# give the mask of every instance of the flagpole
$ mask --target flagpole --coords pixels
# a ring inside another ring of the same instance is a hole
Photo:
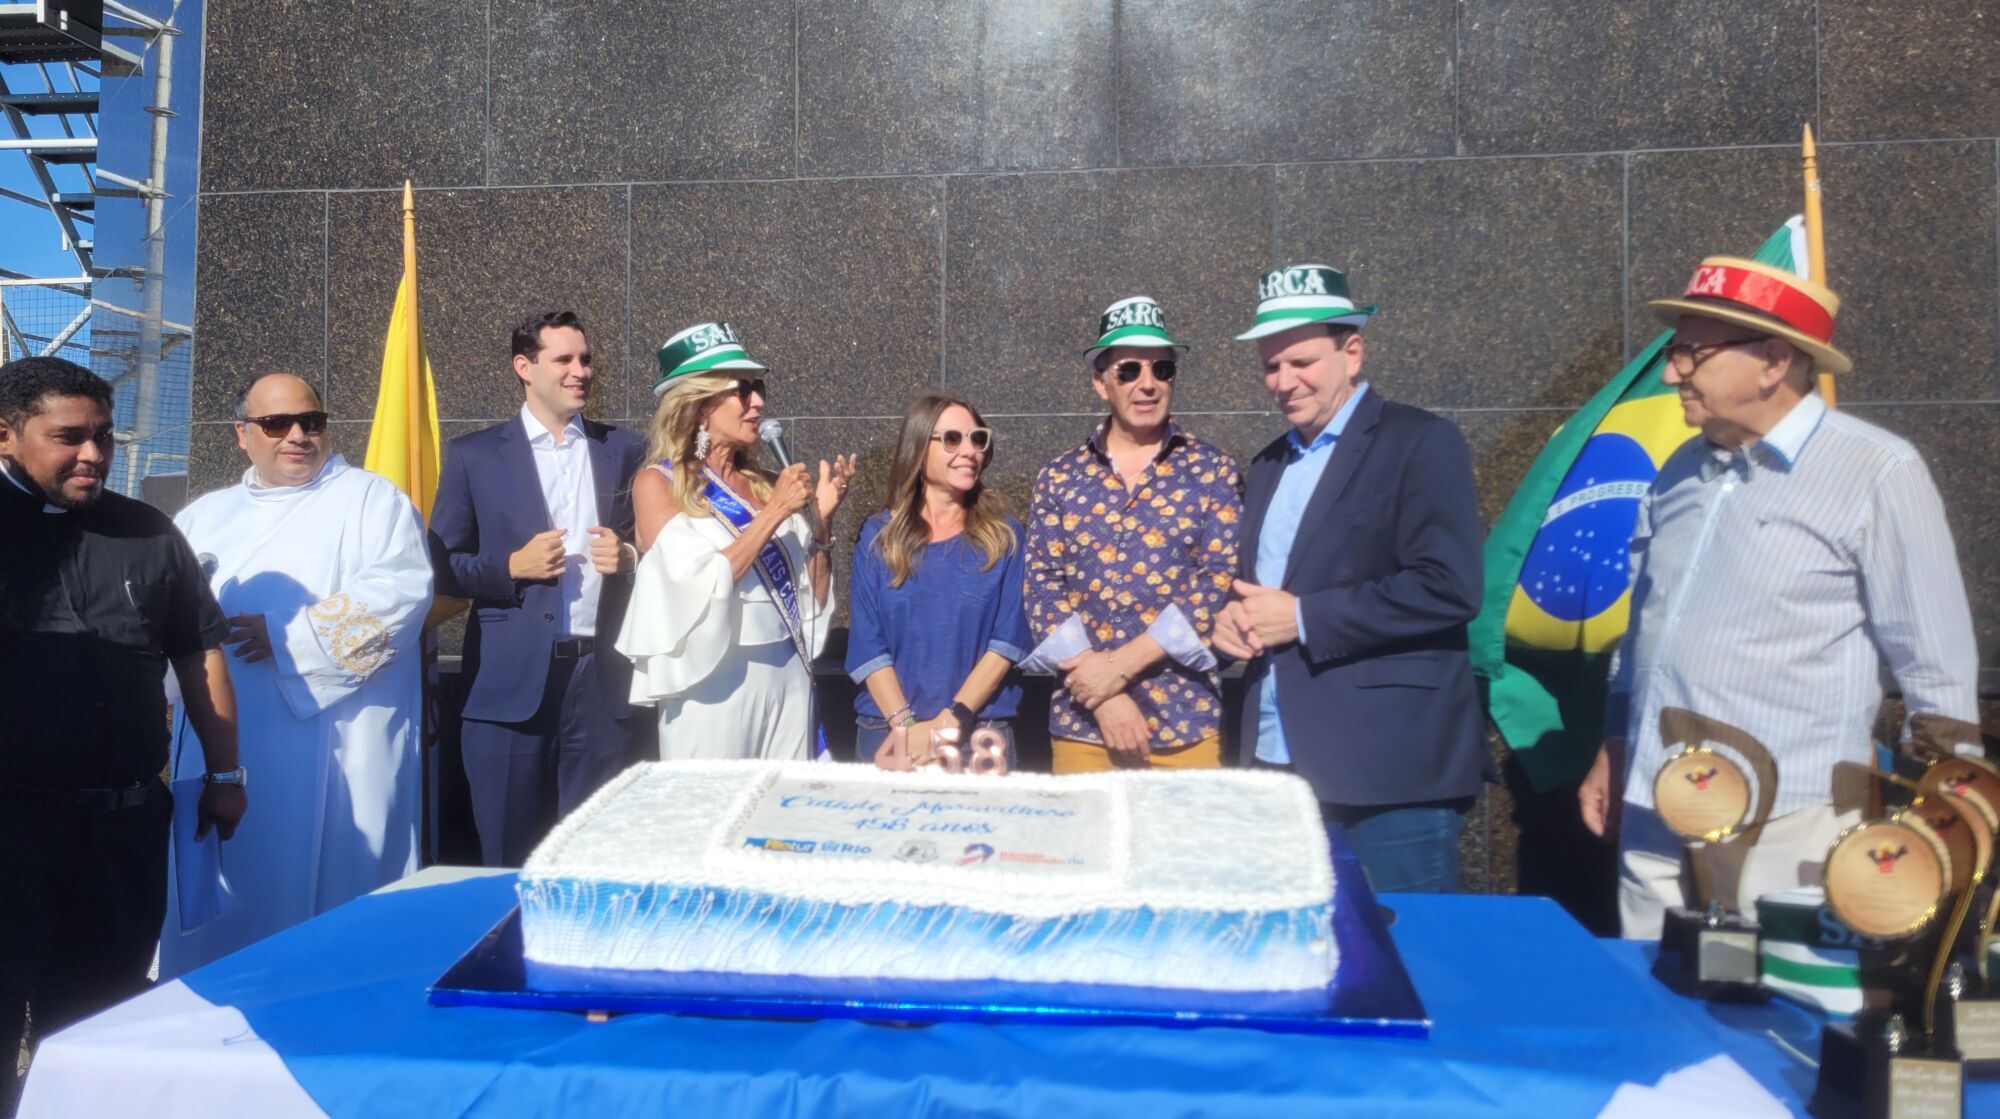
[[[400,342],[404,351],[407,461],[405,466],[412,502],[426,520],[429,501],[422,459],[427,425],[420,322],[416,289],[416,253],[412,181],[406,179],[403,194],[403,283],[410,287],[408,309],[412,322]],[[420,779],[423,791],[423,824],[420,829],[421,863],[432,866],[439,856],[436,756],[439,745],[440,720],[437,708],[437,644],[435,627],[427,618],[421,638]]]
[[[1802,157],[1805,194],[1804,201],[1804,221],[1809,263],[1807,279],[1826,287],[1827,272],[1821,207],[1822,193],[1818,170],[1816,146],[1811,125],[1807,123],[1803,128]],[[1837,405],[1833,374],[1821,369],[1817,374],[1818,389],[1829,408]]]
[[[406,405],[407,445],[414,457],[408,466],[413,502],[420,511],[427,510],[433,495],[426,490],[422,456],[429,419],[425,405],[425,387],[421,374],[424,368],[421,342],[420,313],[416,296],[416,252],[412,182],[406,179],[403,195],[404,273],[411,290],[409,310],[413,326],[404,334],[405,368],[411,372],[406,378]]]

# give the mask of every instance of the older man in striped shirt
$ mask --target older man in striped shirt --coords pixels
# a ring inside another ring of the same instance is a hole
[[[1652,810],[1654,779],[1669,754],[1658,729],[1662,708],[1682,707],[1742,728],[1767,747],[1777,766],[1777,789],[1770,822],[1747,858],[1736,904],[1747,911],[1760,893],[1816,883],[1829,844],[1855,813],[1838,814],[1831,802],[1832,767],[1840,761],[1869,761],[1884,662],[1899,683],[1909,712],[1976,722],[1977,657],[1964,585],[1939,495],[1918,453],[1904,439],[1825,405],[1813,389],[1814,366],[1841,374],[1851,363],[1829,343],[1839,299],[1823,286],[1751,261],[1716,256],[1703,262],[1683,297],[1650,304],[1676,332],[1664,378],[1679,391],[1687,419],[1702,431],[1667,460],[1643,502],[1632,544],[1632,621],[1614,661],[1605,746],[1579,792],[1585,823],[1595,834],[1620,833],[1620,905],[1624,936],[1657,937],[1666,906],[1681,904],[1681,844]],[[1613,789],[1622,756],[1625,771],[1622,799]]]

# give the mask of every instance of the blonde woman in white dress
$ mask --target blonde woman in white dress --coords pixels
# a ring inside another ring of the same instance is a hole
[[[810,663],[822,651],[834,607],[827,526],[843,501],[854,470],[852,455],[821,463],[816,486],[802,463],[772,474],[750,464],[764,405],[763,366],[750,358],[727,323],[706,323],[681,331],[661,347],[654,391],[661,399],[651,428],[650,464],[633,482],[637,545],[643,552],[617,649],[634,664],[631,703],[658,707],[661,759],[738,758],[802,760],[823,754]]]

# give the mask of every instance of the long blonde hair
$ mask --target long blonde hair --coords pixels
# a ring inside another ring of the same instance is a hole
[[[702,473],[703,462],[694,455],[697,435],[723,397],[736,391],[739,379],[727,373],[698,373],[678,377],[663,395],[650,426],[648,460],[665,466],[676,501],[684,512],[694,516],[714,516],[714,511],[705,494],[706,483]],[[748,478],[753,497],[767,502],[771,493],[771,478],[751,463],[747,448],[736,450],[734,466]]]
[[[914,570],[930,541],[930,529],[924,518],[925,497],[923,472],[935,428],[943,412],[953,407],[964,408],[973,418],[975,426],[988,426],[976,408],[961,398],[935,393],[919,399],[908,409],[899,435],[884,507],[891,515],[874,543],[891,573],[891,586],[901,586]],[[998,441],[989,444],[981,467],[982,479],[964,497],[964,535],[982,551],[985,560],[982,570],[989,570],[1017,546],[1015,532],[1007,522],[1004,500],[983,486],[983,471],[992,464]]]

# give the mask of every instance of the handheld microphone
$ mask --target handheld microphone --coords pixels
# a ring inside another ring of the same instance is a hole
[[[759,422],[757,431],[759,439],[769,451],[781,470],[788,469],[797,460],[783,422],[767,417]],[[821,527],[816,503],[809,498],[805,511],[809,522],[817,535]],[[813,480],[809,470],[807,479],[809,486]]]
[[[758,436],[770,452],[781,469],[788,468],[795,460],[789,438],[782,422],[776,419],[767,418],[759,422],[758,429]]]

